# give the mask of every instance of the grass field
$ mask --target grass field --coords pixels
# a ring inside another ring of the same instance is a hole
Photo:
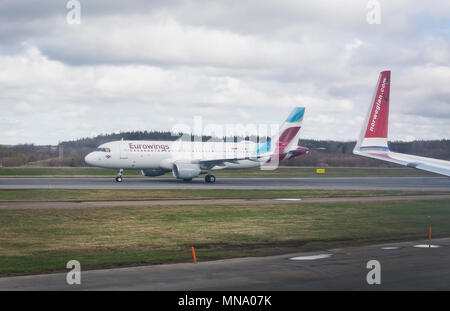
[[[33,202],[58,201],[115,201],[138,200],[191,199],[262,199],[285,198],[314,198],[319,197],[323,198],[334,197],[351,197],[384,196],[419,195],[430,194],[450,194],[450,191],[407,191],[385,190],[321,190],[317,189],[287,190],[260,190],[246,189],[242,190],[232,189],[180,189],[169,189],[161,190],[157,189],[139,190],[87,189],[80,190],[62,189],[14,189],[10,190],[0,189],[0,202],[12,202],[16,201]]]
[[[318,177],[324,178],[329,177],[375,177],[379,176],[386,177],[434,176],[438,176],[431,173],[410,168],[326,168],[326,174],[316,174],[316,168],[303,168],[281,167],[275,170],[268,170],[252,169],[213,171],[218,178],[223,177]],[[116,176],[116,171],[111,169],[89,168],[21,168],[0,168],[0,177],[112,177]],[[142,177],[140,170],[126,170],[124,174],[124,178],[133,177]],[[170,172],[160,177],[173,177]]]
[[[167,206],[102,208],[28,209],[0,209],[0,274],[33,273],[48,271],[64,270],[67,262],[72,259],[80,260],[83,269],[137,264],[187,261],[191,259],[190,247],[195,246],[199,261],[216,258],[255,255],[262,255],[293,251],[300,251],[387,241],[426,239],[427,227],[431,220],[434,237],[450,236],[450,199],[436,200],[336,203],[312,203],[261,205],[235,205]]]

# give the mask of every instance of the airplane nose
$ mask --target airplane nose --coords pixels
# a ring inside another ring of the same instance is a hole
[[[94,156],[93,153],[90,153],[86,155],[84,159],[85,163],[87,163],[89,165],[93,165],[94,160]]]

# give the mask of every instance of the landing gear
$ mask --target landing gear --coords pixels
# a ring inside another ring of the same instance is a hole
[[[205,182],[208,183],[215,183],[216,179],[217,178],[213,175],[208,174],[208,175],[205,176]]]
[[[118,172],[117,177],[115,179],[116,182],[122,182],[123,178],[122,180],[123,170],[124,169],[119,169]]]

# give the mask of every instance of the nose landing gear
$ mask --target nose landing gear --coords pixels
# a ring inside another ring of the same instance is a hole
[[[208,174],[208,175],[205,176],[205,182],[208,183],[215,183],[216,179],[217,178],[213,175]]]
[[[123,178],[122,177],[123,173],[123,169],[119,169],[118,172],[117,177],[115,179],[116,182],[122,182]]]

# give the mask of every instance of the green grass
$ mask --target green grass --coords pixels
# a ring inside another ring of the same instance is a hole
[[[110,201],[143,200],[180,199],[240,199],[303,198],[326,197],[354,197],[377,196],[413,195],[434,194],[450,194],[450,191],[446,192],[442,191],[405,191],[383,190],[322,190],[318,189],[286,190],[270,190],[248,189],[241,190],[235,189],[171,189],[161,190],[157,189],[141,190],[123,190],[101,189],[85,189],[81,190],[59,189],[0,189],[0,202],[5,202],[22,201],[26,202],[59,201]]]
[[[424,176],[438,176],[431,173],[410,168],[326,168],[326,174],[316,174],[316,168],[293,168],[281,167],[275,170],[246,169],[234,170],[225,170],[213,171],[218,178],[225,177],[303,177],[318,177],[322,178],[331,177],[375,177],[379,176],[386,177],[401,177]],[[0,168],[0,177],[112,177],[116,175],[116,170],[108,169],[93,168],[89,167],[85,168],[25,168]],[[125,178],[130,177],[142,177],[140,170],[125,170]],[[172,173],[167,173],[161,177],[172,178]]]
[[[426,238],[428,224],[431,218],[434,237],[450,236],[450,199],[435,200],[335,203],[312,203],[261,205],[233,205],[163,206],[102,208],[28,209],[0,209],[0,274],[33,273],[65,269],[65,264],[72,259],[80,260],[83,269],[147,263],[177,262],[191,260],[190,246],[195,246],[198,260],[239,256],[260,255],[381,242]]]

